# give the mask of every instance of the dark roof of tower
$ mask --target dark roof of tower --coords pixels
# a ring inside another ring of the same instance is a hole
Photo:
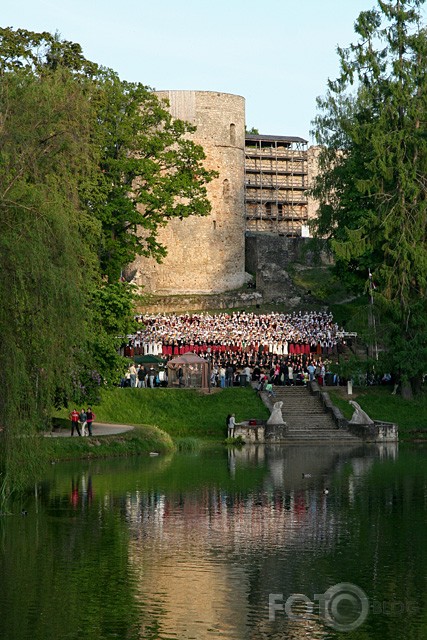
[[[249,134],[245,134],[245,138],[247,141],[260,142],[264,141],[267,142],[272,142],[276,141],[290,144],[295,143],[307,143],[308,141],[300,137],[290,136],[279,136],[269,135]]]

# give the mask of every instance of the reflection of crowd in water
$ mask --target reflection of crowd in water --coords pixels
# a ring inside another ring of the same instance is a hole
[[[176,315],[155,314],[138,316],[137,320],[142,326],[140,331],[130,337],[126,355],[151,355],[161,357],[168,361],[191,351],[212,362],[211,384],[223,387],[241,383],[241,375],[246,376],[247,380],[259,381],[266,375],[275,385],[302,384],[316,377],[322,383],[327,372],[328,358],[342,350],[341,332],[330,313],[313,311],[288,314],[278,313],[260,314],[243,312],[212,314],[207,313]],[[132,371],[128,386],[164,386],[166,373],[162,372],[163,380],[156,379],[157,374],[152,367],[154,377],[150,384],[148,371],[145,367],[144,384],[139,384],[139,370]]]
[[[329,516],[327,498],[320,489],[276,489],[270,492],[259,491],[245,495],[240,492],[232,493],[212,488],[207,492],[190,494],[168,495],[156,492],[131,496],[127,501],[126,508],[127,519],[134,532],[134,537],[149,535],[163,541],[169,549],[182,547],[183,541],[188,535],[189,529],[183,523],[191,521],[191,531],[197,530],[199,545],[208,542],[211,530],[224,535],[222,544],[241,544],[247,549],[264,541],[274,545],[288,544],[297,535],[300,539],[302,527],[306,538],[320,538],[326,546],[333,546],[333,533],[336,523],[333,517]]]

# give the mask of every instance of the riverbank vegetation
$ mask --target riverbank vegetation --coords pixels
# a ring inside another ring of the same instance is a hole
[[[89,403],[97,397],[100,385],[113,385],[119,380],[125,365],[117,350],[126,335],[133,330],[134,289],[123,278],[127,267],[138,253],[161,260],[167,250],[157,240],[157,230],[173,218],[208,214],[211,207],[206,195],[206,185],[216,174],[203,168],[204,150],[188,138],[194,126],[171,117],[165,104],[160,102],[152,91],[139,83],[123,82],[115,72],[85,59],[79,44],[60,40],[55,34],[0,28],[0,227],[0,389],[0,426],[3,430],[3,458],[9,468],[15,468],[15,456],[36,430],[49,423],[52,405],[63,406],[70,401]],[[7,483],[8,471],[1,467],[0,483]],[[16,447],[15,437],[24,437],[22,447]]]
[[[82,438],[78,437],[68,438],[57,437],[45,438],[43,444],[45,458],[50,462],[73,459],[107,458],[140,455],[154,452],[164,454],[176,450],[172,439],[168,434],[154,426],[139,426],[132,430],[120,434],[89,438]]]
[[[141,425],[153,425],[164,431],[172,438],[197,438],[221,441],[227,436],[226,417],[229,413],[235,413],[237,423],[254,418],[265,419],[271,414],[251,387],[235,387],[237,388],[215,389],[210,393],[184,389],[147,389],[117,388],[103,391],[101,395],[101,403],[94,407],[97,421],[122,424]],[[57,414],[66,417],[64,411]]]
[[[270,413],[255,392],[249,387],[242,388],[236,387],[204,393],[194,390],[152,389],[119,389],[105,390],[102,394],[102,403],[94,409],[99,422],[138,425],[154,425],[167,434],[173,441],[179,450],[196,451],[203,443],[224,441],[226,435],[225,418],[228,413],[235,413],[237,422],[253,419],[267,419]],[[349,403],[350,398],[356,400],[372,419],[398,423],[399,428],[399,439],[404,440],[427,439],[427,417],[427,394],[422,394],[412,401],[404,400],[401,396],[392,394],[393,386],[378,386],[360,387],[354,386],[352,396],[347,395],[347,387],[325,387],[333,402],[339,407],[346,418],[350,419],[354,410]],[[63,428],[70,429],[69,421],[64,419],[65,411],[56,414],[63,417]]]

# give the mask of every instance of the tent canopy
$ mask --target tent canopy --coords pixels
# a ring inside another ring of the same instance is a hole
[[[161,364],[165,363],[165,360],[157,356],[151,355],[152,354],[148,354],[146,355],[138,355],[134,357],[134,361],[138,364]]]
[[[168,362],[168,369],[170,373],[169,378],[171,386],[176,385],[188,387],[203,388],[208,388],[210,371],[209,371],[210,363],[193,352],[188,352],[174,358]],[[184,374],[180,380],[177,376],[177,372],[181,368]]]
[[[177,356],[168,362],[171,364],[198,364],[207,363],[207,361],[199,356],[193,352],[187,352],[187,353]]]

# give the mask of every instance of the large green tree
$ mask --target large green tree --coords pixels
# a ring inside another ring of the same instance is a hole
[[[190,140],[191,125],[172,119],[166,108],[146,86],[121,81],[115,73],[86,60],[78,44],[61,40],[58,35],[0,28],[0,386],[0,425],[6,445],[0,451],[16,471],[23,451],[34,450],[31,438],[15,438],[26,430],[28,436],[48,420],[53,402],[86,401],[98,384],[116,382],[124,365],[116,350],[132,327],[134,294],[132,286],[120,281],[120,273],[137,254],[153,255],[160,260],[166,249],[157,243],[157,230],[175,216],[206,215],[210,209],[205,186],[214,175],[203,168],[204,151]]]
[[[8,468],[23,469],[21,458],[22,450],[34,452],[34,443],[30,436],[41,423],[48,421],[49,411],[56,388],[61,387],[71,395],[76,353],[85,340],[85,320],[86,292],[96,267],[96,256],[89,240],[99,234],[99,223],[87,216],[78,203],[78,186],[83,175],[95,170],[97,163],[91,152],[87,123],[90,110],[81,92],[70,77],[55,73],[38,79],[22,69],[3,76],[0,86],[0,301],[0,421],[4,441],[0,452],[8,458]]]
[[[378,0],[378,7],[360,14],[355,24],[358,41],[346,49],[338,49],[341,71],[337,80],[328,82],[327,96],[318,99],[319,113],[314,122],[314,133],[323,150],[320,157],[321,172],[313,191],[320,201],[320,212],[316,223],[318,234],[331,238],[340,274],[359,293],[371,282],[376,286],[371,292],[381,315],[382,329],[381,340],[387,347],[387,364],[401,378],[403,392],[410,394],[412,389],[417,388],[427,368],[426,297],[427,275],[426,213],[427,161],[427,36],[421,13],[422,0],[396,0],[389,2]]]
[[[101,271],[111,280],[118,280],[123,269],[138,255],[152,256],[159,260],[166,254],[166,248],[157,241],[157,230],[174,217],[185,218],[191,215],[207,215],[212,208],[206,196],[206,184],[216,175],[203,167],[205,156],[202,148],[191,140],[188,135],[195,131],[195,127],[183,121],[173,119],[167,109],[167,105],[159,101],[154,93],[141,84],[121,81],[111,70],[101,71],[98,75],[97,111],[99,130],[99,144],[102,151],[99,179],[95,192],[89,190],[87,202],[89,208],[101,222],[103,234],[100,250]]]

